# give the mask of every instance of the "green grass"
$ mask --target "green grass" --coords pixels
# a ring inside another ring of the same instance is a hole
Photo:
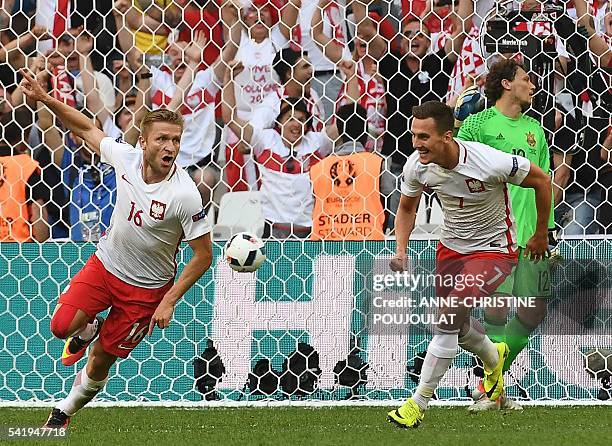
[[[483,445],[584,445],[588,446],[609,445],[612,437],[612,408],[604,406],[594,407],[528,407],[521,413],[492,412],[473,414],[468,413],[465,407],[443,408],[434,407],[427,412],[424,423],[417,430],[404,430],[396,428],[385,421],[387,408],[377,407],[286,408],[216,408],[212,409],[128,408],[91,408],[82,410],[73,420],[67,441],[39,440],[6,441],[6,428],[18,426],[40,426],[49,413],[48,409],[0,409],[2,432],[1,444],[42,444],[159,446],[194,445],[316,445],[440,445],[466,446]]]

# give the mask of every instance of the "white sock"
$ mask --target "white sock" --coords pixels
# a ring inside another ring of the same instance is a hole
[[[499,354],[495,345],[485,334],[484,331],[477,330],[478,323],[472,318],[470,318],[470,328],[466,334],[459,338],[459,346],[464,349],[478,356],[482,360],[484,365],[487,370],[491,370],[496,366],[499,359]]]
[[[88,377],[85,367],[79,372],[77,374],[73,386],[68,396],[57,405],[57,408],[69,416],[73,416],[76,412],[84,406],[95,397],[98,392],[103,388],[108,380],[108,377],[102,381],[95,381]]]
[[[95,319],[92,323],[88,323],[84,328],[74,334],[74,336],[78,336],[81,340],[86,341],[88,341],[92,339],[95,335],[98,328],[98,321],[99,320]]]
[[[439,333],[434,336],[428,347],[426,356],[423,363],[419,383],[415,392],[412,397],[415,402],[422,410],[426,409],[431,398],[440,381],[448,369],[457,353],[458,341],[458,333],[447,333]]]

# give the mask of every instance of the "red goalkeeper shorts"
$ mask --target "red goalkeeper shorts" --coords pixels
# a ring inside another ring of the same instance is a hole
[[[461,254],[438,243],[436,255],[436,292],[438,297],[456,296],[461,297],[480,297],[491,296],[494,292],[504,281],[518,261],[518,251],[511,254],[484,251],[467,254]]]
[[[110,312],[103,325],[99,337],[103,350],[124,359],[134,349],[147,333],[150,320],[159,303],[173,284],[173,280],[160,288],[150,289],[139,287],[126,283],[107,271],[94,253],[89,259],[79,273],[72,280],[59,299],[59,303],[69,305],[81,310],[93,319],[95,315],[109,308]]]

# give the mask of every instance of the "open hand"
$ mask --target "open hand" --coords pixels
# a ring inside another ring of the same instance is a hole
[[[185,57],[186,55],[187,62],[201,63],[204,49],[208,43],[208,39],[204,31],[195,31],[194,39],[184,51]]]
[[[524,256],[530,260],[534,261],[535,263],[548,257],[549,257],[550,253],[548,246],[548,232],[541,234],[536,233],[529,239],[526,245]]]

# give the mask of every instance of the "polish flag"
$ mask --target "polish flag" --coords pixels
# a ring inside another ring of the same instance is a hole
[[[62,35],[66,30],[70,28],[70,22],[71,0],[37,0],[35,21],[36,25],[44,26],[56,39]],[[38,41],[38,48],[39,52],[43,52],[54,46],[54,40]]]

